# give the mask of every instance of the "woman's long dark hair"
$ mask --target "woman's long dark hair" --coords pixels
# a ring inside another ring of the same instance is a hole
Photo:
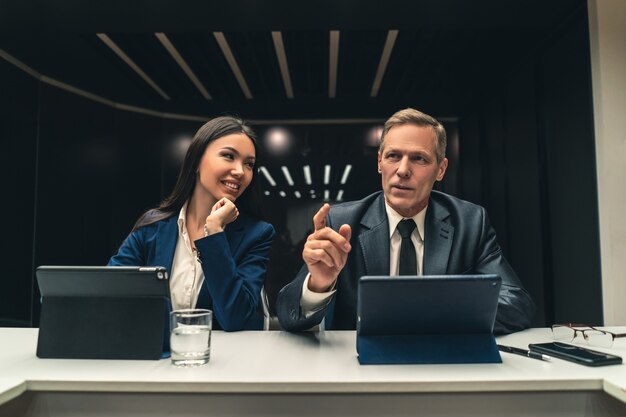
[[[249,137],[253,143],[256,155],[255,170],[258,163],[259,152],[256,136],[252,129],[241,119],[233,116],[222,116],[210,120],[199,129],[188,149],[174,188],[170,195],[161,202],[159,206],[148,211],[141,216],[133,227],[133,231],[143,227],[178,214],[183,206],[191,197],[196,185],[198,167],[207,147],[211,142],[227,135],[241,133]],[[244,192],[237,200],[237,206],[241,212],[245,212],[259,219],[263,218],[260,207],[261,195],[257,175],[253,175],[250,184]]]

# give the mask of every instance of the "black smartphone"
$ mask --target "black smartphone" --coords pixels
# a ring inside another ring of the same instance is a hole
[[[570,344],[559,342],[550,342],[552,343],[529,344],[529,350],[569,361],[588,366],[601,366],[617,364],[622,364],[622,357],[581,347]]]

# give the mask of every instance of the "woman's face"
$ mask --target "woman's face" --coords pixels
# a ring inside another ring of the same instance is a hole
[[[217,201],[224,197],[234,201],[243,193],[252,180],[256,154],[252,140],[242,132],[225,136],[215,140],[208,145],[199,164],[198,172],[199,178],[196,190],[200,189],[207,193]]]

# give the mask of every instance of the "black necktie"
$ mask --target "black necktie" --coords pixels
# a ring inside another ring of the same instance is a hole
[[[411,235],[416,226],[416,225],[413,219],[404,219],[397,224],[397,229],[402,238],[400,250],[399,263],[399,275],[414,275],[418,274],[417,267],[416,251],[412,241],[411,240]]]

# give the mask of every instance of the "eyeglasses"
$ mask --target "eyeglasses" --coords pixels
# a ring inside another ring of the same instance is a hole
[[[618,334],[604,330],[601,330],[589,325],[567,323],[569,324],[556,324],[551,327],[554,340],[559,341],[564,341],[571,342],[578,336],[579,332],[588,344],[603,347],[611,347],[615,339],[618,338],[626,337],[626,333]]]

